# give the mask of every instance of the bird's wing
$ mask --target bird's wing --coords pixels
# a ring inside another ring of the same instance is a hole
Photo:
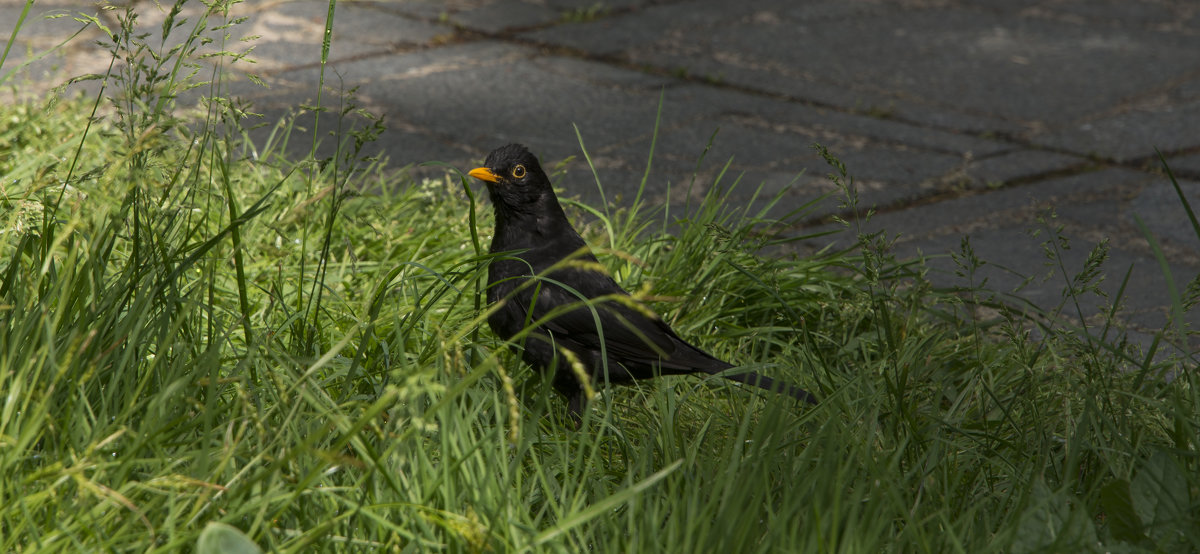
[[[542,325],[557,336],[598,352],[603,344],[608,356],[624,360],[651,363],[676,355],[680,344],[684,344],[657,315],[635,301],[607,275],[596,271],[577,269],[568,269],[553,273],[537,287],[537,299],[533,301],[534,287],[530,287],[518,295],[526,310],[532,305],[532,321],[539,320],[558,308],[560,312]],[[560,306],[577,306],[563,313]],[[584,298],[591,300],[590,306],[582,303]]]

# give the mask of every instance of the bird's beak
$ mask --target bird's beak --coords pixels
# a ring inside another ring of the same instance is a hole
[[[484,167],[479,167],[468,172],[468,175],[477,179],[491,183],[495,183],[499,182],[500,178],[488,168]]]

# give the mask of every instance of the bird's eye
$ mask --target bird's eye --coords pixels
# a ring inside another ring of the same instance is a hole
[[[520,179],[524,177],[526,173],[526,171],[523,165],[519,164],[512,168],[511,173],[512,177],[516,179]]]

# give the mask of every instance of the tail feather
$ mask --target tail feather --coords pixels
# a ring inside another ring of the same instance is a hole
[[[764,376],[754,372],[724,373],[717,371],[711,371],[710,373],[735,381],[751,385],[774,392],[788,395],[798,400],[814,405],[818,403],[816,397],[807,391],[793,385]]]

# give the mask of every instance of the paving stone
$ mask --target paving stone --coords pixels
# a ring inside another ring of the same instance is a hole
[[[1174,173],[1178,174],[1183,173],[1189,173],[1193,175],[1200,175],[1200,153],[1194,153],[1192,154],[1172,157],[1168,159],[1168,165]]]
[[[788,102],[732,90],[694,84],[688,84],[670,89],[668,99],[686,104],[688,109],[703,113],[744,116],[752,119],[757,117],[759,126],[773,128],[794,128],[803,133],[824,137],[833,136],[859,137],[863,139],[883,143],[899,144],[941,152],[962,155],[985,156],[1012,149],[1012,143],[995,140],[868,115],[855,114],[796,102]]]
[[[283,3],[252,18],[246,34],[261,37],[256,40],[253,55],[257,62],[256,72],[269,71],[319,63],[321,55],[321,37],[324,33],[328,2],[306,0]],[[440,37],[450,36],[454,30],[450,26],[427,23],[355,3],[340,3],[336,9],[329,59],[338,60],[429,45]],[[357,35],[351,40],[344,35],[351,33]]]
[[[1108,238],[1124,248],[1135,249],[1144,242],[1128,215],[1131,209],[1131,203],[1148,186],[1155,181],[1154,175],[1112,169],[1083,174],[1053,182],[1067,184],[1060,194],[1048,193],[1041,184],[1031,185],[1031,189],[1042,198],[1042,205],[1053,209],[1059,221],[1073,228],[1080,234],[1086,234],[1097,240]],[[1143,253],[1149,252],[1142,248]]]
[[[611,55],[636,52],[652,46],[661,46],[668,37],[681,37],[691,32],[703,33],[717,14],[711,7],[690,3],[686,6],[663,5],[593,21],[575,22],[523,33],[523,37],[575,47],[596,55]]]
[[[556,56],[537,58],[537,65],[544,70],[562,75],[570,79],[581,79],[602,87],[627,88],[657,95],[665,88],[677,86],[677,81],[670,78],[572,58]]]
[[[486,33],[503,33],[511,30],[548,25],[562,22],[601,19],[613,11],[634,8],[647,4],[649,0],[607,0],[603,2],[592,0],[457,0],[450,2],[427,0],[422,1],[388,2],[362,2],[367,4],[398,13],[461,26]]]
[[[35,4],[22,21],[20,19],[25,7],[24,2],[8,2],[0,3],[0,14],[4,15],[0,20],[0,44],[6,44],[20,20],[20,29],[5,65],[14,61],[13,56],[22,57],[25,53],[21,47],[30,47],[36,51],[54,46],[85,25],[75,19],[81,13],[94,16],[100,13],[92,3],[77,1],[46,1]],[[91,36],[100,37],[99,32]]]
[[[1000,13],[1016,13],[1027,14],[1031,8],[1038,8],[1047,2],[1044,0],[968,0],[955,3],[958,5]]]
[[[1132,200],[1128,217],[1132,223],[1134,213],[1138,216],[1152,234],[1159,240],[1170,246],[1190,249],[1200,255],[1200,231],[1193,228],[1176,188],[1168,180],[1159,179],[1149,185]],[[1176,180],[1194,214],[1200,211],[1200,181]]]
[[[493,2],[482,3],[471,9],[451,13],[449,19],[455,23],[470,28],[490,32],[497,32],[513,28],[519,28],[543,25],[553,23],[563,18],[563,13],[543,3],[526,2],[517,0],[500,0]]]
[[[922,240],[942,240],[948,248],[958,248],[958,237],[985,229],[1017,226],[1023,229],[1031,229],[1038,225],[1037,218],[1053,209],[1062,218],[1080,217],[1073,220],[1084,226],[1110,226],[1119,221],[1122,203],[1134,197],[1153,176],[1144,173],[1123,169],[1104,169],[1022,186],[1009,187],[967,195],[940,202],[891,210],[875,215],[864,230],[868,232],[885,231],[899,234],[899,243]],[[1085,210],[1077,214],[1073,210],[1084,208],[1094,209],[1096,203],[1112,206],[1113,211],[1094,218]]]
[[[1161,330],[1168,320],[1166,307],[1170,302],[1165,278],[1152,257],[1110,246],[1107,260],[1100,268],[1103,275],[1098,287],[1106,296],[1088,292],[1068,295],[1068,285],[1085,266],[1085,262],[1097,243],[1088,239],[1066,235],[1070,249],[1055,251],[1062,264],[1046,254],[1047,235],[1032,237],[1024,226],[1014,226],[982,229],[969,234],[971,247],[977,257],[987,263],[968,276],[949,254],[941,241],[921,240],[897,244],[896,253],[905,257],[920,254],[926,257],[930,280],[938,287],[964,287],[986,285],[989,289],[1004,294],[1012,294],[1044,310],[1061,315],[1074,322],[1087,321],[1094,331],[1098,332],[1114,301],[1121,301],[1117,322],[1134,333],[1134,340],[1144,346],[1149,344],[1151,335]],[[1171,263],[1176,283],[1185,283],[1200,271],[1200,265]],[[1200,311],[1191,311],[1186,317],[1193,329],[1200,324]],[[1126,273],[1132,267],[1122,296],[1117,296]]]
[[[37,2],[26,16],[0,70],[0,79],[8,75],[8,80],[3,83],[5,96],[11,93],[14,98],[37,96],[37,92],[61,85],[68,76],[102,73],[107,69],[111,56],[95,42],[105,37],[98,29],[75,20],[81,12],[93,16],[100,12],[91,3],[79,2]],[[0,3],[0,48],[7,47],[24,7],[24,2]],[[81,29],[85,30],[65,45],[59,45]]]
[[[1028,179],[1054,172],[1082,166],[1088,163],[1084,158],[1040,150],[1018,149],[973,161],[966,166],[965,174],[972,186],[990,186]]]
[[[895,8],[870,15],[822,22],[818,25],[788,21],[784,11],[770,17],[754,14],[732,20],[718,2],[658,6],[593,23],[557,26],[527,34],[531,38],[607,55],[619,54],[633,63],[645,63],[664,68],[683,68],[691,73],[791,96],[802,96],[806,86],[815,81],[833,81],[846,89],[838,105],[853,110],[861,103],[858,92],[890,95],[898,105],[919,104],[967,114],[979,113],[1024,122],[1035,132],[1040,121],[1063,122],[1106,108],[1137,92],[1140,83],[1161,82],[1178,75],[1181,67],[1198,67],[1200,40],[1184,35],[1151,32],[1138,28],[1095,28],[1066,22],[955,8],[928,10]],[[886,104],[873,109],[892,110]]]
[[[448,147],[446,155],[436,158],[453,163],[466,163],[464,159],[449,156],[459,152],[473,152],[473,158],[480,159],[491,149],[510,142],[524,142],[547,160],[579,154],[573,123],[596,147],[629,139],[630,129],[642,128],[647,135],[652,131],[659,98],[661,78],[579,60],[538,58],[536,50],[494,42],[476,42],[378,59],[343,61],[331,67],[346,81],[346,86],[357,86],[361,104],[415,130],[425,130],[417,136],[436,136]],[[404,145],[381,141],[380,145],[393,160],[416,161]],[[307,68],[280,74],[278,79],[295,82],[313,82],[315,69]],[[668,123],[676,116],[666,113]],[[258,99],[269,102],[269,94]]]
[[[790,2],[786,0],[774,0],[765,3],[756,12],[753,17],[760,21],[771,21],[776,14],[782,15],[786,20],[810,23],[816,23],[832,20],[843,20],[876,15],[887,12],[890,8],[883,3],[869,2],[847,2],[836,0],[824,0],[812,2]]]
[[[1186,6],[1187,2],[1160,2],[1152,0],[1072,0],[1048,3],[1040,9],[1048,16],[1067,17],[1076,17],[1089,23],[1110,24],[1114,22],[1130,23],[1155,28],[1183,28],[1190,22],[1194,22],[1200,13],[1195,6]]]
[[[1166,315],[1165,281],[1153,254],[1132,223],[1130,214],[1142,204],[1159,201],[1152,175],[1120,169],[1107,169],[1053,180],[1034,186],[1008,188],[919,207],[877,214],[866,226],[865,232],[885,231],[895,239],[895,253],[901,257],[925,256],[932,271],[931,278],[938,286],[965,286],[971,283],[955,272],[960,270],[950,253],[959,254],[962,237],[968,237],[976,255],[988,263],[975,276],[976,285],[986,280],[995,291],[1016,293],[1046,310],[1061,303],[1068,278],[1079,272],[1092,249],[1103,240],[1109,240],[1109,260],[1103,268],[1106,277],[1101,289],[1114,296],[1128,267],[1134,268],[1125,292],[1122,320],[1140,333],[1143,339],[1163,325]],[[1200,248],[1190,251],[1175,246],[1168,255],[1176,283],[1186,283],[1200,271]],[[1059,227],[1064,235],[1066,248],[1057,252],[1064,259],[1067,275],[1055,264],[1050,264],[1044,246]],[[1086,318],[1095,318],[1105,313],[1106,300],[1088,294],[1080,301]],[[809,241],[808,253],[828,243],[840,248],[851,245],[855,237],[846,233]],[[1188,316],[1193,325],[1200,324],[1200,312]],[[810,229],[838,229],[835,224]],[[1153,213],[1162,213],[1158,206],[1148,206]]]
[[[392,1],[383,0],[381,1],[371,1],[355,2],[380,10],[428,20],[448,21],[449,15],[452,9],[468,9],[472,6],[480,5],[484,1],[472,0],[457,1],[452,4],[442,0],[426,0]]]
[[[1193,77],[1182,82],[1173,90],[1173,95],[1180,100],[1188,101],[1191,100],[1200,100],[1200,78]]]
[[[1155,150],[1168,151],[1184,149],[1197,144],[1196,128],[1200,128],[1200,100],[1183,104],[1167,103],[1128,107],[1115,115],[1080,123],[1034,139],[1039,144],[1066,149],[1085,154],[1101,156],[1122,162],[1156,157]]]
[[[655,160],[656,167],[667,175],[691,176],[709,139],[716,133],[715,139],[700,168],[696,185],[701,192],[706,190],[728,162],[732,161],[727,172],[729,177],[741,176],[752,191],[761,183],[768,197],[784,189],[789,183],[788,200],[779,210],[787,211],[787,205],[798,205],[835,189],[825,177],[831,169],[810,145],[818,140],[847,165],[863,189],[862,200],[866,206],[891,204],[929,194],[944,186],[941,178],[956,171],[962,164],[962,157],[916,149],[901,145],[880,144],[834,136],[825,137],[786,129],[778,131],[745,125],[735,117],[706,118],[677,127],[661,130],[657,141],[661,153]],[[649,138],[623,146],[617,150],[618,158],[637,159],[650,150]],[[829,214],[837,205],[827,205],[823,211]]]
[[[552,72],[529,60],[531,52],[478,44],[460,47],[457,55],[444,50],[439,53],[439,63],[445,70],[418,75],[424,66],[418,61],[401,57],[391,64],[370,63],[350,64],[349,70],[368,70],[380,75],[364,91],[420,124],[459,136],[464,141],[489,150],[506,142],[523,141],[549,155],[564,155],[575,152],[574,123],[587,135],[598,138],[601,144],[626,139],[630,129],[652,128],[657,105],[657,94],[596,86],[599,73],[587,71],[582,63],[577,74],[565,74],[559,64]],[[627,86],[629,79],[623,79],[621,84]]]

